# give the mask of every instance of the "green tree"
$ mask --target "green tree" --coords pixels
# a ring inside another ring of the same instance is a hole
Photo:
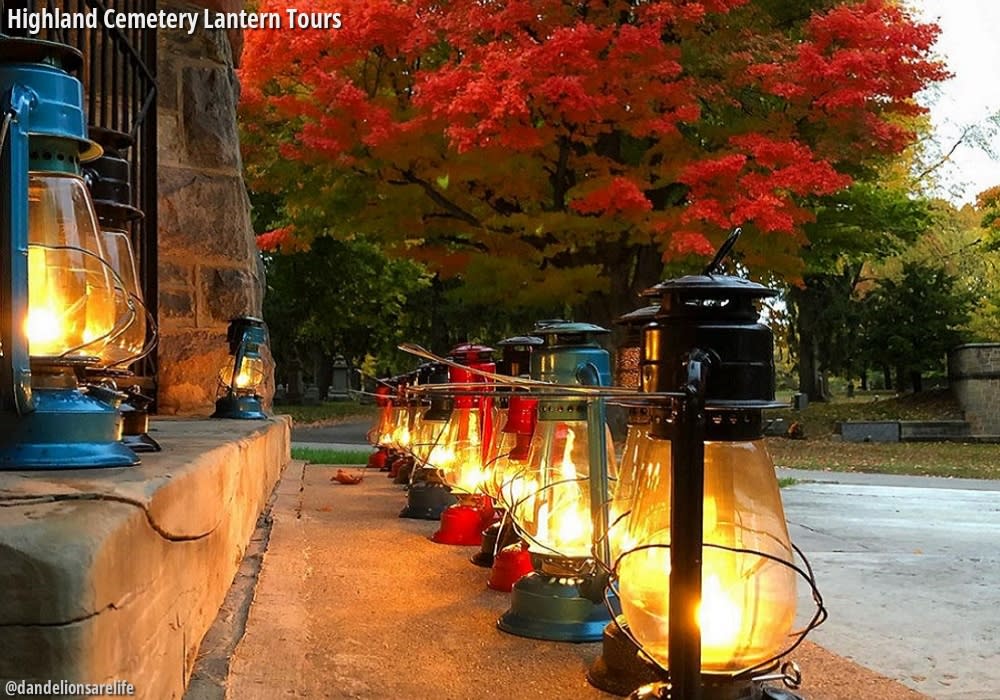
[[[308,250],[285,253],[264,253],[268,287],[264,303],[264,312],[269,324],[279,376],[307,363],[312,366],[315,380],[322,392],[330,383],[329,370],[336,355],[342,355],[355,366],[360,366],[368,354],[390,358],[397,344],[407,338],[407,319],[410,315],[409,300],[430,286],[431,280],[421,266],[405,259],[393,259],[384,255],[376,245],[361,240],[345,241],[325,237],[316,240]]]
[[[874,291],[865,298],[866,316],[865,332],[867,351],[873,364],[895,368],[897,389],[902,389],[908,384],[916,391],[922,391],[922,376],[924,372],[942,369],[947,351],[963,341],[962,326],[967,323],[972,297],[943,266],[917,262],[905,262],[899,277],[882,279]]]

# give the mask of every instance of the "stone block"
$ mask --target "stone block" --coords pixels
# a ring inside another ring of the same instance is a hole
[[[209,415],[213,411],[219,382],[219,371],[228,356],[225,325],[216,328],[179,331],[162,334],[158,348],[158,411],[167,415]]]
[[[898,421],[851,421],[839,423],[840,432],[845,442],[900,442],[900,426]]]
[[[176,56],[180,56],[201,61],[209,61],[219,64],[233,65],[233,55],[228,36],[224,31],[203,28],[199,22],[199,28],[192,34],[188,34],[186,30],[158,30],[159,46],[159,64]],[[159,8],[168,11],[186,11],[199,10],[204,7],[204,3],[196,2],[181,2],[171,0],[167,2],[158,2]]]
[[[257,300],[257,280],[248,270],[237,268],[203,268],[199,270],[200,299],[199,304],[199,321],[211,323],[227,323],[233,318],[247,315],[260,316],[261,310]]]
[[[243,180],[239,177],[213,176],[201,174],[185,168],[159,167],[159,249],[163,256],[201,261],[213,259],[250,265],[257,255]]]
[[[232,69],[222,67],[186,66],[181,71],[181,109],[185,146],[189,162],[200,167],[237,170],[240,164],[239,147],[235,118],[236,94]]]
[[[905,442],[950,441],[959,441],[970,436],[972,428],[968,422],[959,420],[941,420],[937,421],[899,421],[900,441]]]
[[[0,620],[5,652],[0,657],[0,678],[42,681],[53,679],[90,683],[128,680],[141,698],[180,698],[190,675],[199,646],[230,586],[258,517],[289,458],[289,426],[286,421],[153,421],[153,430],[165,451],[144,456],[138,468],[0,475],[0,571],[4,571],[4,594],[0,607]]]
[[[172,41],[167,38],[170,32],[162,31],[158,33],[157,89],[157,104],[159,110],[178,110],[179,87],[176,55],[173,51]]]
[[[161,288],[166,287],[176,289],[189,289],[193,286],[194,272],[194,264],[182,263],[165,260],[161,257],[158,263],[158,281]]]
[[[183,136],[181,129],[179,112],[161,109],[157,117],[157,154],[159,166],[176,165],[180,164],[184,156]]]
[[[159,293],[159,313],[162,320],[176,321],[181,320],[189,320],[193,323],[196,318],[195,304],[192,294],[188,291],[176,291],[161,289]]]

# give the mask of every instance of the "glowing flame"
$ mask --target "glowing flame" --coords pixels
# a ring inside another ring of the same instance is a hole
[[[727,650],[734,648],[737,644],[742,624],[742,610],[723,589],[719,576],[709,573],[703,580],[702,600],[697,611],[697,619],[702,631],[702,643],[705,648]]]
[[[25,323],[25,332],[33,348],[37,346],[46,347],[57,343],[62,337],[62,330],[59,315],[50,308],[41,308],[33,307],[29,309]],[[40,351],[34,350],[35,354],[43,354],[47,351]]]

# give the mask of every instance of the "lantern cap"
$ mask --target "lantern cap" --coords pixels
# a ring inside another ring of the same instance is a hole
[[[125,133],[103,128],[90,128],[90,137],[105,149],[101,157],[87,164],[83,169],[84,177],[91,192],[95,207],[101,222],[122,229],[131,221],[142,218],[143,213],[132,205],[131,172],[130,164],[123,154],[133,143],[131,136]]]
[[[466,343],[454,347],[449,351],[448,356],[451,359],[460,362],[470,363],[491,360],[494,349],[487,346],[476,344]]]
[[[537,346],[541,345],[545,342],[542,338],[535,336],[515,336],[513,337],[504,339],[497,342],[496,345],[502,348],[513,346]]]
[[[615,319],[615,323],[624,326],[637,326],[642,325],[654,319],[660,307],[657,305],[649,305],[622,315]]]
[[[77,49],[66,44],[38,39],[7,36],[0,34],[0,53],[4,58],[4,62],[19,63],[47,63],[58,67],[65,71],[70,72],[78,70],[83,65],[83,54]]]
[[[546,336],[569,335],[602,335],[607,334],[611,331],[597,325],[583,322],[555,321],[543,326],[537,325],[533,332],[537,335],[542,336],[544,340]]]
[[[71,140],[77,145],[79,161],[88,162],[97,158],[104,152],[101,146],[89,139],[83,108],[82,83],[69,73],[82,65],[82,54],[72,47],[59,43],[34,39],[0,36],[0,84],[7,86],[20,84],[32,91],[33,99],[27,133],[33,137],[40,136]]]
[[[669,296],[697,296],[703,298],[730,298],[735,296],[750,298],[766,298],[776,296],[778,292],[746,278],[727,275],[707,274],[703,275],[691,275],[664,281],[643,292],[642,296],[646,298],[665,298]]]

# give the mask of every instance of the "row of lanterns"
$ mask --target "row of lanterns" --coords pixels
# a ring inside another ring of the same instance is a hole
[[[610,355],[599,344],[606,330],[583,322],[541,321],[529,335],[500,341],[502,359],[496,366],[491,347],[462,344],[441,359],[415,349],[431,361],[411,374],[384,381],[378,392],[379,418],[369,436],[377,448],[370,462],[409,486],[403,516],[440,520],[436,543],[482,546],[473,563],[493,567],[487,585],[512,592],[510,607],[496,622],[501,631],[532,638],[576,642],[603,641],[603,652],[587,675],[592,684],[611,693],[647,698],[738,700],[797,697],[764,681],[780,680],[793,689],[799,682],[797,667],[781,661],[826,614],[810,570],[796,565],[774,470],[763,443],[762,410],[776,407],[772,332],[758,321],[757,302],[774,294],[764,286],[717,272],[740,234],[736,231],[703,274],[663,282],[645,293],[654,303],[619,319],[627,331],[614,368],[619,386],[612,386]],[[626,407],[629,429],[620,461],[616,460],[605,414],[608,401]],[[804,577],[812,591],[817,610],[803,631],[794,632],[797,576]]]
[[[155,347],[155,326],[143,302],[129,230],[142,213],[130,205],[129,164],[122,154],[132,145],[129,135],[106,130],[86,130],[81,82],[71,74],[82,65],[82,54],[70,47],[52,42],[0,36],[0,281],[0,469],[41,469],[131,466],[140,462],[137,453],[161,449],[148,434],[148,399],[140,394],[129,367]],[[266,327],[256,318],[235,319],[229,330],[230,357],[221,373],[216,417],[264,418],[257,389],[265,377],[260,349],[267,343]]]

